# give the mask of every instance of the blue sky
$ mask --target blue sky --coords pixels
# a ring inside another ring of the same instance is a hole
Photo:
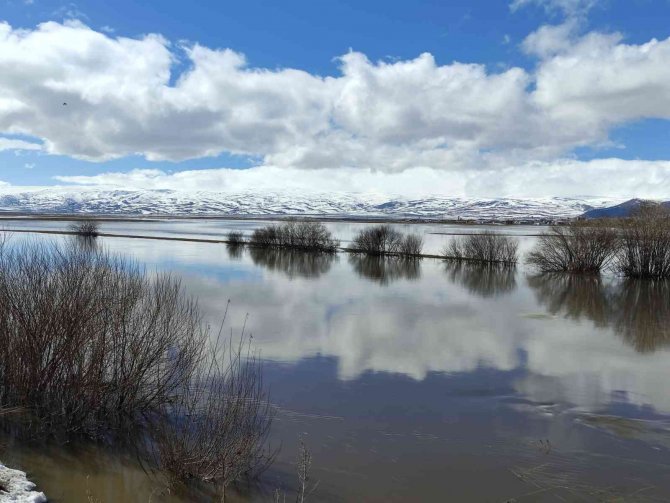
[[[663,0],[552,0],[482,1],[308,1],[182,2],[81,0],[75,4],[52,0],[0,0],[0,20],[9,24],[12,31],[38,32],[40,23],[54,21],[61,25],[78,20],[80,31],[97,32],[114,42],[119,37],[140,40],[148,34],[159,34],[172,59],[169,87],[200,64],[185,52],[195,44],[213,50],[230,49],[246,58],[246,67],[271,73],[294,68],[317,78],[343,79],[343,62],[335,59],[352,51],[370,61],[364,72],[377,71],[379,61],[388,65],[416,60],[423,52],[432,55],[435,69],[447,68],[455,62],[481,65],[485,80],[518,68],[525,73],[519,88],[533,101],[539,73],[564,54],[581,58],[580,43],[594,32],[604,37],[617,32],[621,37],[607,47],[615,61],[618,44],[641,47],[652,39],[665,40],[670,36],[670,2]],[[12,185],[44,185],[82,182],[71,177],[94,177],[85,183],[106,183],[105,174],[159,169],[162,176],[181,171],[252,168],[267,165],[285,167],[288,177],[302,169],[341,168],[388,172],[389,176],[417,168],[449,171],[440,192],[448,194],[454,178],[485,166],[489,173],[512,167],[533,171],[523,166],[540,162],[553,166],[570,161],[588,162],[614,158],[620,161],[667,161],[670,157],[670,123],[663,102],[657,114],[641,101],[610,117],[593,104],[594,113],[563,119],[547,129],[564,130],[579,121],[594,123],[585,134],[578,129],[562,138],[541,138],[527,146],[525,129],[512,141],[499,131],[461,142],[474,126],[469,109],[451,123],[416,124],[408,119],[406,130],[425,128],[426,132],[409,137],[399,132],[404,124],[394,124],[375,137],[356,144],[365,133],[362,120],[368,117],[357,110],[342,118],[335,113],[323,119],[333,128],[312,127],[313,118],[298,118],[289,128],[292,134],[307,121],[310,125],[294,137],[269,131],[265,140],[257,142],[251,124],[248,141],[235,131],[234,138],[217,145],[208,132],[206,145],[175,154],[164,145],[131,141],[107,147],[105,133],[85,126],[88,116],[83,111],[68,138],[59,137],[62,122],[47,128],[28,117],[19,125],[10,113],[0,124],[0,137],[48,145],[40,150],[0,149],[0,180]],[[569,26],[564,49],[541,56],[523,43],[528,36],[544,27]],[[229,90],[223,87],[218,91],[227,101],[211,113],[243,115],[260,105],[242,96],[239,102],[228,103]],[[378,156],[367,158],[358,154],[339,157],[322,153],[330,147],[340,152],[339,133],[346,132],[353,152],[380,150]],[[414,98],[403,81],[401,90],[385,89],[385,99],[406,102]],[[655,74],[630,91],[648,95],[658,91]],[[123,126],[129,120],[135,126],[146,119],[126,112],[116,120],[112,107],[109,116]],[[469,191],[491,192],[492,188],[466,182],[454,195],[467,195]],[[176,124],[164,135],[179,137],[178,131],[189,131],[190,122]],[[548,116],[562,115],[562,103],[550,102]],[[371,99],[379,86],[370,86],[355,104]],[[627,163],[620,183],[629,180],[637,167]],[[506,109],[496,107],[488,114],[510,120]],[[647,65],[653,73],[667,53],[663,52]],[[89,100],[85,89],[70,90],[67,95]],[[142,134],[155,127],[154,118],[138,127]],[[403,158],[407,160],[387,168],[387,159]],[[390,110],[385,106],[370,112],[382,117]],[[48,56],[29,64],[55,64]],[[284,110],[300,106],[292,95]],[[112,98],[109,93],[95,100],[97,106]],[[414,117],[419,111],[405,110],[401,116]],[[91,77],[73,76],[74,85]],[[665,166],[653,166],[665,179]],[[346,97],[328,98],[339,106]],[[478,114],[480,97],[471,98]],[[201,183],[214,191],[209,177]],[[290,151],[288,146],[300,145],[299,153]],[[15,60],[10,67],[22,75]],[[74,64],[63,55],[63,66]],[[439,85],[449,87],[448,75]],[[475,84],[464,84],[462,94]],[[668,101],[662,89],[658,99]],[[572,165],[570,174],[583,169]],[[106,68],[95,68],[95,72],[105,74]],[[184,136],[185,145],[196,141]],[[48,87],[46,80],[35,85]],[[519,94],[511,91],[506,100]],[[229,126],[217,124],[216,131]],[[408,148],[399,153],[399,144]],[[110,79],[118,78],[110,69]]]

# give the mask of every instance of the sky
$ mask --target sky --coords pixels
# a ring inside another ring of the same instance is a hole
[[[60,185],[84,188],[165,189],[188,191],[315,193],[355,192],[407,197],[640,197],[670,200],[670,0],[415,0],[411,2],[395,0],[176,1],[82,0],[72,4],[54,0],[0,0],[0,191]]]

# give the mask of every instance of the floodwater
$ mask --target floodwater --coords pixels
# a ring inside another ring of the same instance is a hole
[[[244,323],[264,361],[264,378],[278,412],[271,433],[271,444],[281,447],[277,461],[258,487],[245,488],[233,501],[272,501],[273,488],[286,488],[288,502],[294,499],[296,452],[301,438],[313,453],[311,501],[670,501],[670,284],[662,282],[626,282],[614,277],[537,276],[522,266],[514,270],[494,270],[427,259],[416,262],[372,259],[343,254],[330,257],[261,250],[232,250],[222,244],[100,237],[100,245],[135,258],[150,270],[171,271],[182,277],[184,287],[199,299],[207,321],[216,327],[230,299],[227,327],[238,334]],[[186,495],[168,495],[132,456],[88,446],[26,446],[10,439],[0,457],[7,465],[24,470],[51,501],[85,502],[89,495],[101,501],[213,501],[205,490]],[[219,221],[104,223],[102,232],[223,238],[228,229],[241,226],[246,232],[259,222]],[[426,233],[429,246],[438,251],[454,232],[470,232],[479,228],[435,225],[410,225],[414,232]],[[498,227],[499,231],[520,236],[522,252],[532,246],[538,227]],[[359,224],[331,223],[339,238],[347,241]],[[38,225],[66,228],[67,222],[45,222]],[[36,222],[8,223],[28,227]]]

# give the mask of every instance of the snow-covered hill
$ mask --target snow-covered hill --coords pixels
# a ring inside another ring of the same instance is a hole
[[[436,197],[417,199],[391,198],[357,194],[338,194],[304,195],[204,192],[186,192],[166,190],[126,190],[79,187],[55,187],[34,189],[0,188],[0,211],[35,213],[89,213],[115,215],[180,215],[189,216],[258,215],[317,215],[363,217],[399,217],[461,219],[549,219],[577,216],[591,209],[615,204],[622,201],[600,198],[481,199],[448,198]]]

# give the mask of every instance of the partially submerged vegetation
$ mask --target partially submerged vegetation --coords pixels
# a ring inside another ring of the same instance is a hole
[[[405,235],[388,224],[383,224],[367,228],[362,230],[354,237],[351,251],[368,255],[380,256],[389,255],[395,255],[407,257],[420,257],[423,246],[423,239],[421,236],[414,234]]]
[[[670,212],[665,208],[657,206],[643,206],[637,213],[630,218],[621,220],[619,224],[620,232],[620,248],[615,261],[615,270],[624,277],[653,279],[670,278]]]
[[[248,242],[252,247],[269,248],[289,248],[297,250],[332,253],[336,251],[340,242],[333,238],[332,234],[323,223],[304,221],[289,221],[278,225],[274,224],[254,230]]]
[[[561,272],[598,273],[613,260],[617,251],[619,242],[616,230],[600,223],[575,221],[565,226],[553,226],[550,231],[541,235],[535,248],[528,256],[527,262],[541,272]]]
[[[75,234],[82,237],[89,238],[95,238],[99,236],[100,231],[98,222],[94,220],[90,219],[83,219],[83,220],[71,223],[69,227],[70,231]]]
[[[488,264],[496,264],[515,265],[517,262],[518,241],[513,238],[489,231],[485,231],[453,239],[446,247],[443,253],[444,258],[455,261],[474,262]]]
[[[208,329],[203,325],[196,301],[185,295],[178,280],[167,274],[148,276],[135,264],[97,249],[85,250],[75,245],[25,244],[10,247],[6,242],[0,248],[0,410],[20,408],[20,412],[2,418],[11,420],[32,435],[108,439],[140,434],[148,443],[147,451],[157,453],[156,462],[175,481],[198,480],[215,484],[221,489],[241,476],[253,476],[272,459],[272,454],[264,451],[265,438],[273,418],[262,382],[260,363],[247,345],[233,345],[224,350],[220,335],[212,342]]]
[[[527,262],[541,272],[567,272],[596,274],[609,268],[623,277],[657,279],[670,278],[670,212],[665,208],[654,205],[643,207],[631,217],[619,219],[595,221],[574,221],[564,226],[552,227],[550,231],[541,235],[535,249],[529,254]]]
[[[245,239],[243,233],[239,231],[232,231],[227,234],[227,243],[232,246],[240,246],[245,244]]]

